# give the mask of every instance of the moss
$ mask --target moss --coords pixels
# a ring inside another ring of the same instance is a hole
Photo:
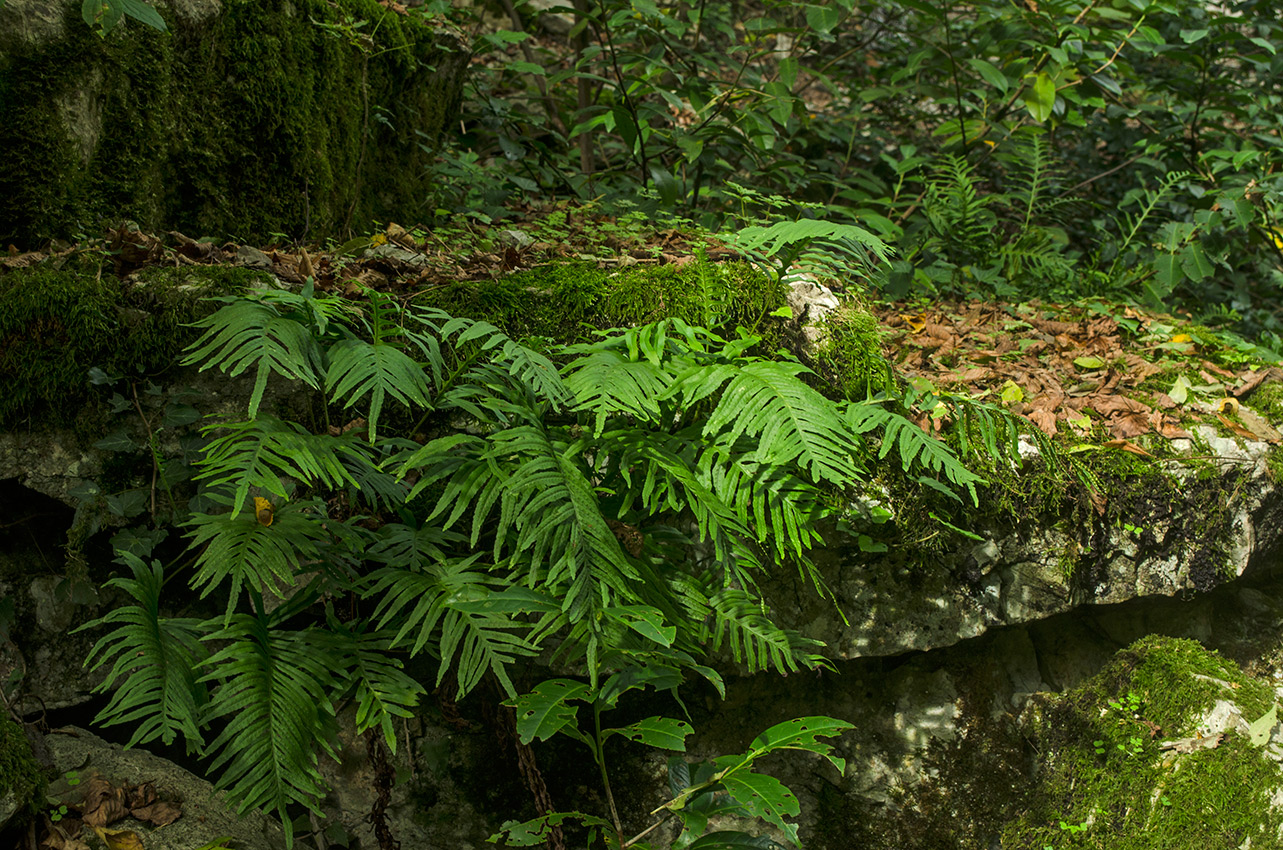
[[[861,306],[849,305],[827,317],[824,337],[816,356],[821,368],[841,396],[852,399],[861,399],[872,393],[887,389],[893,382],[891,368],[882,351],[882,335],[877,317]]]
[[[1246,403],[1259,412],[1272,422],[1276,423],[1283,422],[1283,381],[1271,381],[1264,383],[1247,397]]]
[[[458,101],[462,63],[448,58],[448,40],[414,16],[402,17],[372,0],[226,0],[219,15],[199,25],[176,19],[168,6],[159,7],[173,34],[163,34],[129,23],[101,40],[81,21],[78,9],[66,6],[65,36],[46,44],[17,48],[0,57],[0,228],[0,240],[32,245],[47,238],[92,231],[104,220],[133,219],[145,228],[262,239],[275,231],[293,235],[340,232],[350,223],[393,214],[412,216],[427,196],[429,152],[418,143],[431,142]],[[374,34],[374,48],[322,28],[372,21],[362,32]],[[422,70],[434,64],[450,70],[434,76]]]
[[[45,784],[44,776],[31,751],[30,746],[21,728],[10,719],[7,712],[0,710],[0,799],[12,793],[20,805],[24,805],[30,811],[35,812],[40,803]]]
[[[673,316],[700,325],[745,326],[765,335],[768,347],[779,343],[781,334],[767,316],[785,302],[782,286],[743,263],[715,264],[697,261],[681,266],[637,266],[614,272],[584,263],[552,264],[491,281],[463,282],[424,292],[417,302],[457,315],[489,320],[517,338],[543,337],[561,342],[585,341],[598,329],[637,325]]]
[[[0,376],[8,390],[0,400],[0,427],[10,427],[44,415],[58,424],[67,424],[73,417],[90,415],[84,403],[90,398],[88,371],[94,366],[111,375],[141,377],[158,375],[173,366],[185,346],[194,339],[195,331],[187,325],[209,308],[201,303],[202,297],[234,291],[263,275],[242,269],[207,267],[189,271],[153,268],[139,274],[136,282],[128,283],[89,264],[70,263],[62,268],[48,263],[0,275]]]
[[[1276,846],[1283,815],[1266,803],[1282,777],[1279,766],[1242,736],[1230,732],[1217,746],[1177,757],[1159,749],[1159,741],[1193,736],[1200,721],[1219,698],[1238,705],[1249,722],[1264,714],[1274,699],[1269,687],[1245,676],[1234,664],[1188,640],[1150,636],[1123,650],[1099,675],[1062,696],[1049,698],[1029,713],[1034,722],[1031,746],[1038,760],[1038,785],[1024,812],[1004,829],[1002,846],[1011,850],[1041,850],[1045,847],[1126,850],[1198,850],[1247,846]]]

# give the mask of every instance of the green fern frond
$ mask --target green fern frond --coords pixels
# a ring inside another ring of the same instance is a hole
[[[800,219],[793,221],[781,221],[768,226],[753,226],[740,229],[730,239],[731,244],[747,254],[778,268],[781,276],[803,261],[811,266],[843,273],[866,274],[890,260],[893,249],[872,233],[856,225],[813,219]]]
[[[319,815],[318,800],[325,792],[325,784],[318,768],[318,749],[335,755],[329,742],[333,734],[333,708],[327,695],[334,684],[334,655],[323,636],[311,630],[296,632],[272,629],[260,617],[234,614],[226,626],[205,639],[227,644],[201,665],[203,683],[216,683],[205,720],[227,723],[208,749],[214,755],[211,771],[220,774],[217,786],[225,791],[239,814],[254,808],[277,812],[285,831],[287,846],[292,846],[293,834],[289,805],[300,804]]]
[[[485,321],[448,317],[438,332],[444,341],[452,338],[455,349],[465,349],[475,345],[479,352],[488,356],[490,362],[503,367],[512,378],[529,387],[539,396],[558,409],[571,401],[571,397],[563,382],[556,366],[545,356],[513,340],[497,327]]]
[[[797,463],[815,482],[826,481],[842,486],[859,479],[860,471],[853,457],[854,439],[832,402],[798,379],[797,375],[808,370],[799,363],[760,361],[743,366],[728,385],[703,430],[705,437],[725,445],[734,445],[743,435],[752,438],[758,445],[751,457],[754,461],[781,466]]]
[[[729,648],[734,661],[745,665],[751,671],[761,671],[773,667],[782,674],[797,671],[801,666],[814,667],[822,663],[822,658],[813,651],[823,645],[818,642],[805,638],[793,630],[781,629],[769,616],[758,599],[742,590],[728,587],[713,595],[709,601],[713,619],[711,626],[705,625],[704,637],[711,640],[714,651]]]
[[[489,456],[493,464],[514,457],[520,459],[503,480],[499,515],[495,530],[496,561],[508,554],[508,563],[526,573],[526,583],[532,587],[565,587],[563,608],[572,623],[581,619],[613,593],[630,600],[629,583],[639,580],[601,512],[597,496],[581,465],[583,445],[554,441],[543,427],[523,426],[494,435]]]
[[[162,565],[154,560],[150,567],[133,554],[120,553],[119,557],[132,571],[134,578],[117,577],[106,582],[133,597],[135,604],[120,606],[77,630],[113,625],[117,628],[96,642],[84,663],[92,670],[114,661],[109,673],[95,691],[112,691],[111,700],[94,721],[106,725],[138,722],[127,745],[131,747],[158,739],[168,746],[181,733],[190,747],[202,745],[200,711],[208,696],[205,687],[197,683],[193,668],[208,655],[198,640],[202,632],[200,620],[159,617],[159,596],[163,581]]]
[[[309,328],[294,318],[281,315],[276,306],[262,299],[242,298],[223,299],[229,302],[211,315],[195,323],[194,327],[206,329],[201,337],[186,349],[183,365],[199,364],[200,371],[216,367],[234,378],[253,366],[256,376],[248,407],[248,417],[253,420],[257,415],[269,375],[274,373],[290,380],[300,380],[315,389],[319,389],[322,360],[320,349]]]
[[[324,524],[324,505],[318,500],[286,504],[274,511],[271,525],[263,525],[253,513],[194,514],[189,522],[191,545],[197,548],[204,546],[197,559],[197,571],[191,580],[192,588],[201,590],[202,598],[230,578],[227,615],[230,619],[244,585],[258,595],[273,588],[293,586],[295,573],[303,562],[320,559],[321,549],[331,537]]]
[[[281,481],[282,477],[293,478],[303,485],[336,489],[347,485],[359,486],[348,466],[370,466],[370,461],[350,438],[311,434],[298,424],[284,422],[273,417],[263,416],[249,421],[228,423],[205,427],[204,435],[226,432],[209,443],[197,465],[200,471],[193,477],[213,489],[232,488],[232,517],[237,516],[246,504],[250,488],[258,488],[285,500],[288,494]]]
[[[356,732],[362,734],[373,727],[380,730],[390,751],[396,753],[397,741],[393,725],[393,717],[410,718],[419,698],[425,691],[420,683],[406,674],[400,661],[390,656],[391,642],[388,633],[365,633],[332,620],[330,624],[331,633],[343,658],[341,668],[346,670],[347,686],[342,690],[353,689],[356,702]]]
[[[633,361],[617,350],[599,350],[577,359],[567,368],[566,385],[578,402],[578,409],[593,414],[595,419],[595,434],[600,436],[608,416],[622,413],[646,422],[658,421],[660,412],[659,399],[668,391],[672,377],[649,360]]]
[[[422,573],[388,566],[372,573],[363,597],[379,599],[373,618],[380,630],[389,625],[398,628],[389,646],[400,647],[409,635],[415,636],[409,652],[416,655],[436,637],[439,659],[438,686],[453,666],[456,672],[458,698],[470,692],[489,670],[511,697],[517,694],[507,670],[517,657],[530,657],[539,650],[526,636],[532,626],[513,615],[526,612],[547,613],[547,605],[528,600],[515,606],[502,604],[494,591],[508,587],[504,580],[475,569],[476,555],[466,559],[438,562]]]
[[[977,506],[979,502],[976,486],[985,483],[985,479],[966,468],[945,444],[926,433],[912,421],[887,409],[875,400],[848,404],[846,411],[847,422],[855,433],[866,433],[879,429],[883,432],[878,458],[884,458],[897,449],[902,470],[907,473],[917,466],[942,475],[953,484],[966,489]]]
[[[370,402],[367,414],[369,439],[372,443],[377,435],[377,424],[386,398],[390,397],[408,407],[431,409],[432,388],[422,367],[395,345],[384,341],[369,342],[352,337],[333,345],[329,351],[330,364],[326,376],[326,387],[333,403],[342,403],[346,410],[369,396]]]

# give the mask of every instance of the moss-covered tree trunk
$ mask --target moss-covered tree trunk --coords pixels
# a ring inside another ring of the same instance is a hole
[[[403,15],[370,0],[178,0],[159,8],[171,30],[163,34],[129,21],[101,39],[80,19],[79,4],[44,0],[9,0],[0,11],[0,242],[28,248],[45,239],[93,232],[105,223],[129,218],[147,229],[177,229],[189,234],[262,240],[275,232],[298,238],[365,228],[372,218],[414,219],[430,191],[426,169],[431,147],[460,100],[467,55],[457,38],[416,14]]]

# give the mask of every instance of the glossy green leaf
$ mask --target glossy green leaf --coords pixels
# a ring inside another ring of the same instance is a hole
[[[516,709],[518,734],[523,744],[529,744],[533,739],[545,740],[574,723],[577,718],[578,706],[570,704],[570,700],[582,700],[590,698],[590,688],[584,684],[564,679],[552,679],[539,683],[530,693],[519,696],[513,701]]]

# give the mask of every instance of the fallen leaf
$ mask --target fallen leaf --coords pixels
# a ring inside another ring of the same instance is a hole
[[[110,830],[99,827],[94,827],[94,831],[105,844],[108,850],[145,850],[144,844],[139,836],[133,830]]]
[[[1250,408],[1240,407],[1238,411],[1238,419],[1248,430],[1254,434],[1256,439],[1272,443],[1278,443],[1283,441],[1283,436],[1270,422]]]
[[[84,784],[84,796],[81,805],[82,819],[93,828],[103,827],[124,817],[127,813],[124,789],[115,786],[100,776],[93,776]]]
[[[1255,434],[1235,421],[1230,419],[1223,415],[1218,414],[1217,418],[1228,429],[1237,436],[1245,439],[1254,441],[1258,439]]]
[[[1175,404],[1184,404],[1188,397],[1188,392],[1192,385],[1186,376],[1182,375],[1177,378],[1172,387],[1167,394]]]
[[[1113,448],[1128,452],[1142,457],[1151,458],[1154,456],[1141,447],[1124,439],[1112,439],[1102,445],[1107,448]]]
[[[1216,749],[1225,737],[1224,733],[1204,737],[1191,737],[1162,742],[1159,746],[1160,750],[1169,751],[1181,754],[1186,754],[1205,749]]]
[[[1008,404],[1020,402],[1024,399],[1024,391],[1013,381],[1009,379],[1002,384],[1001,394],[1001,398],[1003,402]]]
[[[1262,717],[1250,724],[1249,729],[1249,738],[1253,746],[1262,747],[1269,742],[1274,728],[1278,721],[1277,714],[1277,704],[1274,704]]]

